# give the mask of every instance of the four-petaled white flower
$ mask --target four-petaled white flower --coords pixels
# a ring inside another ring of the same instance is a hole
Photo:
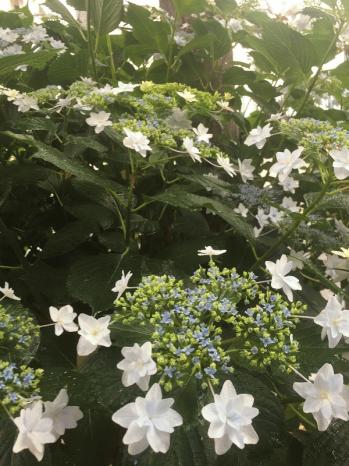
[[[198,250],[198,256],[210,256],[208,257],[212,258],[212,256],[216,256],[221,255],[227,252],[226,250],[218,250],[214,249],[210,246],[205,246],[205,248],[201,250]]]
[[[341,180],[346,179],[349,175],[349,149],[347,148],[343,148],[340,150],[334,150],[330,151],[330,155],[333,159],[333,166],[335,175],[337,179]]]
[[[300,212],[301,208],[297,203],[298,202],[294,201],[291,197],[284,196],[281,204],[283,208],[290,210],[292,212]]]
[[[278,177],[280,181],[285,180],[290,174],[294,169],[298,169],[305,167],[306,163],[300,157],[304,147],[300,147],[292,152],[287,149],[282,152],[277,152],[276,155],[277,162],[271,166],[269,172],[270,176],[274,177]]]
[[[68,332],[74,332],[78,330],[78,327],[74,320],[77,314],[73,311],[73,307],[70,305],[66,305],[58,309],[52,306],[49,307],[49,311],[51,319],[55,324],[55,335],[60,336],[64,330]]]
[[[61,389],[54,401],[50,402],[51,401],[44,402],[45,407],[44,418],[46,417],[52,420],[53,423],[52,428],[52,433],[56,436],[56,440],[57,439],[64,434],[66,429],[72,429],[77,427],[77,421],[83,418],[83,414],[80,409],[76,406],[68,406],[69,398],[66,389]]]
[[[181,91],[183,92],[179,91],[176,93],[186,101],[191,103],[192,102],[196,102],[197,100],[195,94],[186,89],[187,90]]]
[[[270,220],[273,224],[279,224],[282,220],[284,217],[284,212],[272,206],[270,209],[268,216]]]
[[[209,129],[202,124],[203,123],[200,123],[197,128],[192,128],[193,132],[196,134],[196,138],[198,142],[204,142],[208,144],[210,143],[210,139],[214,136],[212,134],[208,133]]]
[[[116,94],[122,93],[125,92],[133,92],[135,88],[139,86],[139,84],[125,83],[121,81],[119,81],[118,84],[119,85],[115,88],[113,93]]]
[[[97,349],[98,346],[111,347],[110,332],[108,326],[110,322],[111,316],[105,316],[97,319],[92,316],[81,313],[78,318],[80,329],[78,332],[80,336],[77,348],[78,355],[82,356],[86,356],[90,354]]]
[[[95,133],[98,134],[102,132],[105,128],[105,127],[112,126],[112,121],[109,120],[110,116],[110,113],[103,111],[101,111],[97,113],[91,112],[89,117],[86,119],[86,123],[90,126],[94,127]]]
[[[194,161],[202,162],[199,149],[194,145],[194,140],[188,137],[185,137],[183,140],[183,146],[184,148],[188,153],[193,161],[196,162]]]
[[[238,161],[239,172],[242,179],[243,183],[245,183],[249,180],[253,180],[254,178],[253,171],[254,173],[255,168],[252,164],[252,159],[246,159],[242,160],[242,162],[239,158]]]
[[[270,220],[269,214],[266,213],[262,207],[258,207],[257,215],[255,217],[259,224],[261,228],[263,228],[269,224],[269,220]]]
[[[335,295],[331,295],[324,309],[314,318],[314,322],[322,327],[321,337],[323,341],[327,335],[329,343],[329,348],[333,348],[337,346],[342,337],[349,337],[349,310],[343,310],[343,306]]]
[[[290,260],[291,260],[293,264],[292,267],[292,271],[296,270],[297,269],[302,270],[304,267],[304,260],[306,260],[310,258],[310,252],[306,252],[302,250],[298,251],[291,249],[289,254],[288,256]]]
[[[226,172],[229,176],[234,177],[236,173],[236,169],[232,163],[230,162],[229,157],[225,157],[221,155],[218,155],[217,158],[217,162]]]
[[[115,285],[112,289],[111,291],[118,293],[116,299],[119,299],[127,288],[128,288],[128,283],[131,278],[133,274],[130,271],[125,275],[124,271],[122,271],[122,275],[120,279],[117,281],[116,281]]]
[[[152,149],[149,145],[149,139],[141,132],[137,131],[133,131],[127,128],[123,128],[124,132],[125,132],[126,136],[123,140],[124,146],[137,152],[143,157],[146,157],[148,151],[152,151]]]
[[[272,128],[270,124],[268,124],[263,127],[257,126],[256,128],[252,129],[247,138],[245,139],[244,144],[248,146],[255,145],[258,149],[262,149],[264,146],[267,140],[271,135]]]
[[[43,406],[41,401],[36,401],[20,411],[20,415],[13,420],[19,431],[16,441],[13,447],[13,452],[18,453],[23,450],[28,449],[36,458],[39,462],[43,459],[44,451],[44,444],[53,443],[56,441],[56,436],[52,433],[53,423],[52,419],[43,416]]]
[[[259,415],[259,410],[253,406],[254,400],[253,396],[249,394],[237,394],[231,380],[226,380],[223,385],[220,394],[214,394],[214,402],[203,407],[202,414],[205,419],[211,423],[208,432],[208,436],[214,439],[216,454],[221,455],[227,452],[234,443],[238,448],[243,449],[246,444],[256,444],[259,439],[257,434],[252,425],[252,419]]]
[[[18,297],[17,297],[13,289],[9,287],[9,283],[7,282],[5,282],[4,287],[0,287],[0,291],[3,295],[2,299],[5,297],[11,299],[19,301],[22,299]]]
[[[145,342],[141,347],[136,343],[131,347],[122,347],[121,353],[125,358],[117,364],[117,368],[123,371],[122,379],[122,383],[126,388],[136,383],[140,389],[144,391],[147,391],[149,387],[150,376],[155,374],[157,371],[156,364],[151,357],[152,355],[152,344],[149,342]]]
[[[299,181],[290,176],[287,177],[281,180],[279,178],[279,185],[282,186],[283,190],[288,192],[295,193],[295,191],[299,186]]]
[[[293,302],[293,295],[292,290],[301,290],[302,288],[297,277],[291,276],[286,276],[291,270],[293,266],[292,261],[288,261],[287,257],[284,253],[280,259],[276,260],[276,262],[267,261],[265,262],[267,270],[269,271],[272,276],[271,287],[275,289],[282,289],[286,295],[289,301]]]
[[[23,94],[22,94],[13,100],[13,104],[17,106],[19,112],[24,112],[22,113],[29,111],[30,109],[39,110],[38,103],[37,99],[31,96]]]
[[[246,218],[249,210],[248,209],[244,204],[240,203],[239,203],[238,207],[234,209],[235,212],[240,214],[242,217]]]
[[[128,454],[135,455],[141,453],[149,446],[156,452],[166,453],[169,449],[170,445],[170,434],[174,432],[174,428],[183,424],[183,420],[180,414],[171,408],[174,402],[173,398],[163,399],[160,385],[156,383],[151,388],[144,398],[138,396],[135,401],[124,406],[113,414],[112,420],[116,423],[127,429],[127,431],[123,438],[123,443],[128,445]]]
[[[333,418],[338,418],[346,421],[349,420],[348,412],[349,408],[349,388],[344,385],[342,374],[335,374],[331,364],[325,363],[315,375],[313,382],[297,382],[293,384],[293,388],[299,395],[305,399],[303,410],[306,413],[311,413],[314,417],[318,427],[319,431],[325,431]]]

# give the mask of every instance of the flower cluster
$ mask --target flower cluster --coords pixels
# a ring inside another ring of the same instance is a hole
[[[39,386],[43,373],[43,369],[33,369],[24,365],[17,366],[19,365],[5,361],[0,361],[0,404],[3,406],[12,414],[22,408],[29,400],[39,396]]]
[[[10,306],[8,308],[1,304],[0,305],[0,355],[3,359],[7,359],[10,356],[13,361],[26,359],[27,355],[32,351],[38,343],[39,339],[39,328],[34,320],[25,309],[21,308],[20,309]]]
[[[295,320],[290,321],[306,308],[299,303],[289,305],[279,294],[269,291],[263,292],[257,282],[253,273],[245,272],[240,276],[235,269],[225,268],[221,271],[211,259],[208,270],[201,267],[190,277],[191,287],[184,287],[183,282],[167,275],[144,277],[134,293],[128,292],[114,302],[117,308],[111,322],[120,321],[126,325],[150,325],[153,330],[151,338],[160,382],[168,392],[177,385],[182,386],[192,376],[199,380],[205,389],[208,379],[214,384],[219,384],[219,374],[232,372],[229,353],[233,351],[237,352],[254,366],[263,367],[277,361],[283,370],[286,363],[295,362],[294,354],[297,350],[297,343],[293,341],[291,331],[295,325]],[[232,333],[233,339],[240,347],[226,348]],[[134,348],[131,352],[133,359],[137,353],[141,354],[140,349]]]

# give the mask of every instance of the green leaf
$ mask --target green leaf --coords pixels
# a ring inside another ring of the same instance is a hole
[[[93,231],[93,223],[85,221],[77,221],[66,224],[63,228],[59,230],[50,237],[45,245],[41,254],[41,259],[60,256],[73,250],[82,243],[86,242]]]
[[[241,235],[250,241],[254,242],[255,241],[252,229],[248,223],[241,219],[241,217],[235,213],[231,207],[222,202],[207,197],[194,194],[185,191],[183,187],[178,186],[175,188],[171,188],[166,191],[151,198],[163,203],[171,205],[175,207],[181,207],[187,209],[201,209],[205,208],[211,211],[220,217],[233,227],[237,233]]]
[[[349,62],[345,61],[332,71],[332,74],[340,80],[345,88],[349,88]]]
[[[304,449],[303,464],[307,466],[343,466],[349,464],[349,448],[348,443],[349,429],[349,425],[347,422],[337,421],[330,426],[325,432],[314,432],[308,437]]]
[[[135,343],[141,344],[147,341],[149,341],[151,336],[154,331],[154,328],[146,324],[144,326],[132,324],[133,325],[125,325],[120,322],[113,322],[109,327],[111,331],[111,337],[114,345],[120,347],[127,346],[131,346]]]
[[[122,16],[123,10],[123,0],[93,0],[91,3],[91,18],[97,35],[105,35],[111,32],[117,28],[120,22]]]
[[[130,3],[127,10],[127,14],[125,20],[127,22],[132,26],[132,33],[136,40],[144,46],[149,47],[149,51],[155,51],[163,53],[161,54],[166,54],[168,49],[170,30],[168,22],[154,21],[150,19],[150,13],[146,8]]]
[[[48,69],[48,78],[50,84],[69,84],[79,79],[79,77],[84,75],[87,73],[88,63],[88,49],[83,49],[73,55],[66,53],[57,57],[50,65]]]
[[[321,200],[314,210],[314,211],[329,210],[343,210],[349,213],[349,194],[344,192],[337,192],[333,194],[330,193],[325,195]],[[307,193],[303,196],[308,206],[318,197],[319,193]]]
[[[12,72],[19,66],[24,65],[28,65],[36,69],[41,70],[45,67],[46,64],[52,60],[52,58],[56,56],[57,52],[56,50],[43,50],[45,51],[32,52],[25,54],[16,55],[4,57],[0,58],[0,76],[6,75]]]
[[[77,20],[74,17],[70,12],[64,5],[60,0],[46,0],[45,3],[48,8],[52,11],[60,15],[63,19],[76,28],[80,31],[81,31],[81,27]]]
[[[69,158],[67,155],[55,148],[47,145],[33,138],[33,137],[21,134],[17,134],[10,131],[3,131],[0,133],[18,141],[32,145],[38,148],[38,152],[33,155],[33,158],[38,158],[43,160],[80,179],[81,180],[100,186],[105,189],[109,189],[113,191],[117,194],[125,195],[127,192],[126,188],[114,181],[103,177],[98,174],[85,165],[84,165],[77,160]],[[120,202],[122,203],[124,199],[120,198]]]
[[[206,0],[172,0],[172,2],[178,14],[182,16],[194,13],[200,13],[204,10],[207,5],[207,4]]]
[[[98,254],[100,255],[89,256],[85,255],[72,264],[67,279],[67,287],[73,297],[83,302],[88,304],[96,311],[101,311],[110,308],[117,295],[111,291],[119,273],[120,256],[116,254]]]

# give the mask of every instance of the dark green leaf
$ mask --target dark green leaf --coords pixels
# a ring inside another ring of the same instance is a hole
[[[117,28],[121,19],[123,10],[123,0],[93,0],[91,3],[91,18],[97,35],[105,35],[111,32]]]

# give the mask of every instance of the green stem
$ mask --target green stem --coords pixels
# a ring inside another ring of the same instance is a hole
[[[113,53],[111,39],[110,35],[108,35],[107,38],[107,46],[109,54],[110,59],[111,73],[112,79],[115,83],[116,75],[116,71]]]
[[[289,229],[282,235],[280,239],[273,244],[253,265],[252,268],[253,269],[258,266],[266,259],[271,256],[271,255],[280,245],[284,243],[289,236],[296,231],[301,222],[305,221],[310,213],[314,210],[322,199],[326,194],[330,182],[328,181],[324,186],[322,190],[310,205],[305,210],[303,214],[299,216]]]
[[[289,406],[290,408],[300,419],[313,428],[317,430],[317,426],[306,417],[292,405],[290,404]]]
[[[88,42],[89,50],[94,78],[96,81],[97,79],[97,74],[95,58],[95,54],[93,48],[92,40],[91,19],[91,5],[93,0],[88,0],[87,13],[87,30]]]

